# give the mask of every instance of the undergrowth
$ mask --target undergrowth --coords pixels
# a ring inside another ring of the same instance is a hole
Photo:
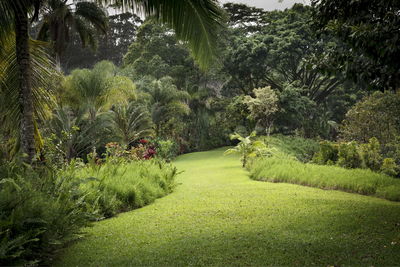
[[[151,203],[156,199],[171,193],[174,187],[174,179],[177,174],[177,169],[171,165],[156,159],[127,162],[123,160],[115,159],[115,161],[108,161],[102,165],[94,165],[79,169],[76,174],[78,177],[87,178],[87,182],[80,185],[80,188],[87,197],[87,201],[98,208],[100,218],[112,216],[119,212],[139,208]]]
[[[94,162],[85,165],[80,161],[74,161],[62,170],[49,167],[31,167],[22,163],[12,162],[7,162],[0,165],[0,266],[21,265],[51,264],[53,252],[62,247],[67,243],[79,237],[82,227],[88,226],[90,222],[112,216],[119,212],[141,207],[152,202],[157,198],[164,196],[172,191],[174,186],[174,179],[177,174],[177,169],[160,160],[134,161],[127,161],[116,158],[108,158],[104,164],[98,165]]]

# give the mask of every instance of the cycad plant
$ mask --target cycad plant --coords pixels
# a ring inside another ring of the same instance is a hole
[[[153,126],[151,118],[146,108],[134,102],[127,104],[121,104],[114,106],[111,110],[111,116],[112,126],[114,134],[123,145],[127,146],[134,141],[147,136],[151,135],[153,131]]]
[[[62,155],[65,161],[69,161],[76,157],[83,157],[87,154],[94,148],[98,148],[110,141],[112,136],[111,123],[109,114],[105,113],[98,116],[93,120],[86,118],[84,110],[74,111],[67,107],[59,107],[54,112],[53,118],[48,123],[46,129],[47,137],[48,135],[55,151],[44,151],[47,153],[54,153],[54,155]]]
[[[224,154],[226,155],[234,153],[237,153],[241,155],[241,159],[242,165],[244,168],[248,162],[249,159],[261,155],[266,152],[267,147],[265,143],[263,141],[255,140],[255,141],[251,139],[256,136],[256,132],[252,132],[249,136],[245,137],[241,136],[241,135],[236,133],[232,135],[231,136],[231,140],[239,140],[239,143],[233,148],[226,150]]]

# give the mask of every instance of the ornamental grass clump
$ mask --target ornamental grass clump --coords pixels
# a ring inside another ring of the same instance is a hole
[[[400,201],[400,180],[381,173],[374,172],[368,169],[348,169],[336,166],[319,165],[308,163],[305,164],[293,159],[284,159],[273,157],[256,159],[251,165],[250,170],[250,175],[251,179],[262,181],[277,182],[283,182],[315,187],[326,189],[340,190],[350,192],[380,197],[395,201]]]
[[[80,169],[77,173],[77,177],[91,177],[90,181],[81,185],[80,189],[84,191],[88,196],[89,201],[95,206],[98,206],[100,219],[104,217],[110,217],[119,212],[139,208],[151,203],[156,199],[171,193],[175,185],[174,180],[178,172],[176,168],[169,164],[161,160],[155,159],[128,161],[122,158],[118,159],[110,158],[107,161],[95,167],[85,167]]]

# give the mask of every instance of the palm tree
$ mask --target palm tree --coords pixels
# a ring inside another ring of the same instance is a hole
[[[0,46],[0,118],[1,132],[6,133],[6,138],[17,141],[12,143],[14,147],[19,145],[21,140],[20,130],[20,126],[22,119],[21,104],[19,91],[20,75],[17,62],[15,37],[12,33],[8,37],[2,40],[2,46]],[[52,81],[57,80],[60,74],[54,71],[54,64],[46,52],[47,46],[42,42],[30,40],[29,44],[30,52],[32,59],[33,72],[31,74],[32,96],[32,113],[34,132],[34,136],[36,147],[31,148],[34,152],[39,149],[40,139],[40,134],[37,126],[39,121],[44,121],[48,118],[55,103],[52,96]]]
[[[210,64],[211,60],[215,54],[215,46],[221,18],[223,17],[222,12],[215,0],[181,0],[177,1],[163,0],[97,0],[97,2],[104,4],[112,4],[122,6],[125,8],[136,8],[142,10],[145,15],[154,15],[159,21],[168,25],[175,30],[177,37],[182,40],[188,41],[194,55],[199,61],[200,65],[204,68]],[[11,32],[15,31],[16,54],[19,76],[18,83],[21,118],[20,133],[22,146],[22,150],[28,155],[27,161],[31,161],[35,155],[34,134],[35,130],[33,116],[32,69],[31,56],[29,46],[29,15],[33,14],[30,19],[34,20],[38,18],[41,10],[48,2],[47,0],[0,0],[0,47],[4,45],[4,40]]]
[[[151,116],[155,126],[156,135],[161,135],[161,129],[179,116],[188,115],[190,111],[190,109],[186,102],[189,99],[190,95],[185,91],[178,90],[174,84],[171,77],[164,77],[159,80],[154,80],[149,84],[144,86],[143,90],[150,95],[149,104],[149,108],[151,112]]]
[[[74,30],[79,34],[83,47],[89,46],[94,49],[97,47],[96,31],[105,35],[108,27],[108,19],[107,15],[96,3],[88,2],[79,2],[75,5],[69,4],[67,0],[48,0],[46,5],[43,9],[41,16],[42,16],[40,27],[37,38],[40,40],[51,41],[58,63],[66,49],[69,41],[70,31]]]
[[[201,88],[194,86],[187,91],[190,95],[189,106],[191,111],[190,114],[191,119],[188,121],[192,122],[188,125],[187,131],[188,131],[187,135],[191,137],[197,149],[202,149],[206,148],[209,143],[210,125],[215,117],[211,108],[210,104],[210,100],[212,95],[210,89],[206,88]]]
[[[57,144],[56,147],[67,162],[76,157],[82,157],[91,151],[94,147],[98,148],[99,146],[104,145],[108,142],[111,135],[109,115],[105,113],[98,116],[93,120],[88,119],[85,115],[85,110],[72,111],[69,107],[59,107],[55,109],[52,119],[48,121],[46,128],[49,136],[53,136],[53,141]]]
[[[112,104],[116,104],[122,102],[126,103],[136,98],[135,85],[130,79],[116,75],[117,70],[114,64],[108,61],[101,61],[95,65],[93,69],[76,69],[66,78],[65,85],[65,91],[64,100],[66,100],[66,104],[73,108],[74,111],[81,110],[85,110],[92,122],[98,115],[107,111],[111,108]]]

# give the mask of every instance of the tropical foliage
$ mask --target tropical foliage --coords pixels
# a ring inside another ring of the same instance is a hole
[[[80,229],[91,221],[113,216],[119,212],[141,207],[173,191],[178,170],[168,163],[180,154],[228,146],[226,154],[239,153],[243,167],[249,170],[253,179],[294,183],[371,195],[399,201],[398,183],[395,179],[400,176],[400,113],[398,60],[398,5],[396,1],[313,1],[311,6],[299,4],[284,10],[268,11],[242,4],[228,3],[221,7],[216,0],[103,0],[70,1],[60,0],[1,0],[0,5],[0,222],[0,265],[52,264],[40,261],[77,236]]]

